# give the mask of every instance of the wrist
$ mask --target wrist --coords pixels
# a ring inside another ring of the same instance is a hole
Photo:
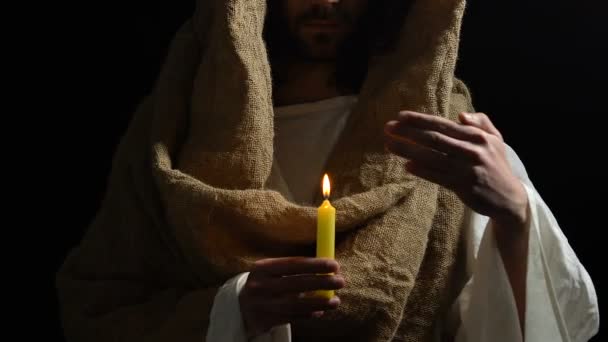
[[[514,195],[510,196],[510,202],[502,213],[492,218],[495,224],[499,230],[505,230],[515,236],[524,234],[527,235],[530,216],[528,195],[522,183],[517,181],[514,193]]]

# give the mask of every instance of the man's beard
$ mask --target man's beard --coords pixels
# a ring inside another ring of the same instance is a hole
[[[290,27],[289,33],[298,44],[298,57],[305,60],[320,62],[335,60],[340,49],[344,47],[346,41],[352,33],[351,30],[355,23],[351,15],[339,6],[328,8],[320,5],[310,6],[310,8],[295,19],[294,27]],[[308,33],[309,37],[306,37],[305,26],[313,21],[326,21],[335,23],[342,31]]]
[[[313,42],[311,43],[304,38],[292,32],[291,34],[292,38],[291,39],[294,43],[293,49],[286,52],[296,61],[306,63],[322,63],[335,62],[340,51],[344,45],[344,38],[338,40],[330,34],[321,32],[314,34],[312,38]]]
[[[269,6],[269,15],[267,19],[264,35],[273,58],[284,62],[288,60],[303,63],[322,63],[335,62],[338,56],[355,38],[355,33],[351,30],[341,33],[323,31],[312,33],[308,32],[308,38],[302,28],[312,21],[319,20],[334,21],[344,28],[353,28],[355,23],[351,15],[345,11],[338,8],[329,11],[321,6],[313,6],[308,10],[297,17],[293,26],[289,24],[280,1],[274,1],[273,5]]]

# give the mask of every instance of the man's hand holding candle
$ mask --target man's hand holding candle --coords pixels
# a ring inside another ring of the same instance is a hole
[[[295,320],[319,317],[327,310],[335,309],[341,302],[333,291],[345,287],[345,280],[339,273],[339,264],[334,260],[335,240],[335,223],[336,211],[329,201],[330,191],[330,184],[329,177],[325,175],[322,182],[324,200],[317,212],[317,258],[295,257],[268,259],[261,260],[256,262],[239,297],[241,311],[246,328],[250,337],[258,335],[275,326],[291,322]]]
[[[318,290],[336,290],[344,287],[345,283],[344,279],[339,273],[339,265],[335,260],[319,258],[293,257],[266,259],[256,262],[239,297],[242,315],[249,337],[256,336],[275,326],[303,319],[319,317],[327,310],[335,309],[340,303],[339,298],[335,296],[331,298],[303,295]]]

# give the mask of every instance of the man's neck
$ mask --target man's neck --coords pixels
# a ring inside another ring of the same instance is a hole
[[[274,102],[276,106],[281,106],[305,103],[318,101],[347,94],[339,90],[334,79],[334,73],[335,67],[333,63],[292,63],[284,65],[282,71],[286,76],[283,84],[275,90],[274,97]]]

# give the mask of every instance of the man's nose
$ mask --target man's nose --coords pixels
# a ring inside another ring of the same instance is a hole
[[[331,7],[338,4],[341,1],[339,0],[311,0],[311,4],[313,5],[317,5]]]

